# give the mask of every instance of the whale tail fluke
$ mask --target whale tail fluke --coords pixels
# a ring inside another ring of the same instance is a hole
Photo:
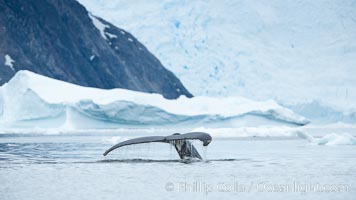
[[[125,146],[130,145],[146,143],[159,142],[168,143],[172,144],[175,148],[178,154],[181,159],[193,158],[197,158],[201,160],[202,158],[197,150],[194,146],[189,140],[199,140],[203,142],[203,146],[207,146],[212,140],[212,138],[208,133],[200,132],[192,132],[190,133],[182,134],[176,133],[172,135],[168,136],[152,136],[136,138],[124,141],[117,144],[113,146],[106,151],[105,151],[103,155],[105,156],[115,149]]]

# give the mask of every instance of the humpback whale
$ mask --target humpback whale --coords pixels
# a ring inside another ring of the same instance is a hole
[[[169,143],[173,145],[175,148],[178,154],[181,159],[188,159],[193,158],[202,159],[202,158],[197,150],[194,146],[189,140],[199,140],[203,142],[203,146],[207,146],[212,140],[212,138],[208,133],[200,132],[192,132],[183,134],[177,133],[172,134],[174,135],[164,136],[155,136],[141,137],[128,140],[119,143],[113,146],[103,153],[104,157],[112,151],[116,149],[124,146],[138,144],[156,142]]]

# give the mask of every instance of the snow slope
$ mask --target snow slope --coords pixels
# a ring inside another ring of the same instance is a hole
[[[232,127],[247,125],[303,125],[309,122],[306,119],[279,105],[272,100],[260,102],[240,97],[217,98],[211,97],[198,97],[190,98],[182,97],[176,100],[168,100],[157,94],[150,94],[120,89],[107,90],[80,86],[39,75],[29,71],[19,71],[11,80],[0,88],[0,129],[19,128],[47,128],[82,129],[110,128],[152,126],[158,127],[171,126],[177,127],[181,126],[188,127],[204,126],[209,127],[219,126]]]
[[[139,0],[134,2],[121,0],[104,1],[100,0],[78,0],[90,11],[133,33],[141,41],[162,61],[163,65],[173,71],[194,95],[215,96],[244,96],[251,99],[262,100],[273,99],[280,103],[287,104],[311,103],[317,101],[341,112],[356,108],[356,11],[356,4],[355,0],[335,1],[331,0],[301,1],[282,0],[260,1],[198,0],[194,1],[180,0],[153,0],[149,1]]]

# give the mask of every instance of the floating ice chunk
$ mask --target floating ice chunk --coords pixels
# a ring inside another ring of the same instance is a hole
[[[116,136],[112,137],[103,139],[103,142],[111,144],[116,144],[122,141],[124,141],[128,139],[129,138],[119,136]]]
[[[122,35],[125,35],[125,32],[122,30],[120,31]]]
[[[320,138],[316,138],[306,133],[300,132],[299,133],[298,131],[297,136],[303,139],[307,139],[311,144],[318,145],[356,145],[356,138],[350,134],[348,133],[337,134],[335,133],[328,134]]]
[[[9,142],[6,146],[10,147],[14,147],[19,146],[18,144],[10,143]]]
[[[13,64],[15,61],[9,56],[11,55],[6,54],[5,57],[5,64],[4,62],[5,65],[10,67],[14,72],[15,70],[13,66]]]
[[[95,57],[95,55],[92,55],[90,58],[91,62]]]
[[[315,140],[318,145],[356,145],[356,138],[350,134],[348,133],[341,134],[337,134],[333,133],[334,134],[329,134],[324,136],[324,137]]]
[[[128,38],[128,41],[133,42],[133,39],[132,38]]]

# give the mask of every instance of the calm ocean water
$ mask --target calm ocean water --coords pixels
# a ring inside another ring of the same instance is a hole
[[[115,151],[107,157],[102,156],[103,152],[116,142],[133,137],[129,135],[108,135],[92,134],[88,135],[0,135],[0,200],[37,199],[65,200],[94,199],[165,199],[169,198],[210,199],[224,198],[237,199],[241,198],[252,199],[356,199],[356,145],[324,146],[311,145],[301,139],[280,139],[276,138],[264,139],[251,138],[243,139],[214,139],[207,149],[203,148],[199,141],[193,142],[206,160],[199,162],[184,162],[180,161],[174,149],[167,144],[152,144],[138,145],[124,148]]]

